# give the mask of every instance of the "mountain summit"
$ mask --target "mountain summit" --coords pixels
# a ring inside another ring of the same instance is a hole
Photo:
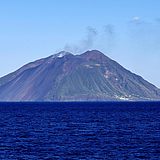
[[[145,80],[141,77],[129,71],[124,68],[119,64],[103,54],[99,51],[95,50],[91,50],[93,51],[88,51],[80,55],[74,55],[70,53],[63,51],[57,54],[36,61],[28,64],[22,67],[16,71],[5,76],[0,79],[0,101],[74,101],[115,100],[160,100],[160,90],[150,83]]]

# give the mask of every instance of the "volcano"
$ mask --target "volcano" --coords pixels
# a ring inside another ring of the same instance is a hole
[[[97,50],[91,50],[93,51],[88,51],[79,55],[74,55],[68,52],[63,51],[54,55],[29,63],[25,65],[16,71],[5,76],[0,79],[0,101],[101,101],[134,100],[160,100],[160,89],[145,80],[141,77],[131,72],[123,67],[115,61],[111,59],[101,52]]]

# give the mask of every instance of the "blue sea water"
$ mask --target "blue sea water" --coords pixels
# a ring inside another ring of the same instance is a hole
[[[101,160],[107,159],[108,160],[134,160],[143,159],[160,160],[160,102],[129,102],[131,103],[123,102],[102,102],[92,103],[82,102],[80,103],[0,103],[0,159],[3,160],[56,160]]]

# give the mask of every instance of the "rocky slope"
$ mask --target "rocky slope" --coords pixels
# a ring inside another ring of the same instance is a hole
[[[46,58],[44,58],[28,64],[24,66],[18,70],[1,78],[0,79],[0,101],[72,101],[113,100],[160,100],[160,90],[150,83],[145,80],[141,77],[127,70],[117,63],[106,56],[102,53],[96,50],[91,50],[93,51],[88,51],[80,55],[73,55],[64,51]]]

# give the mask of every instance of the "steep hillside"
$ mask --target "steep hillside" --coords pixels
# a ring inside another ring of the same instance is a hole
[[[106,56],[102,53],[96,50],[91,50],[93,51],[88,51],[80,55],[73,55],[70,53],[63,51],[59,53],[46,58],[44,58],[28,64],[24,66],[18,70],[4,77],[0,78],[0,101],[70,101],[103,100],[160,100],[160,90],[150,83],[145,80],[141,77],[137,75],[132,73],[124,68],[116,62],[112,60]]]

